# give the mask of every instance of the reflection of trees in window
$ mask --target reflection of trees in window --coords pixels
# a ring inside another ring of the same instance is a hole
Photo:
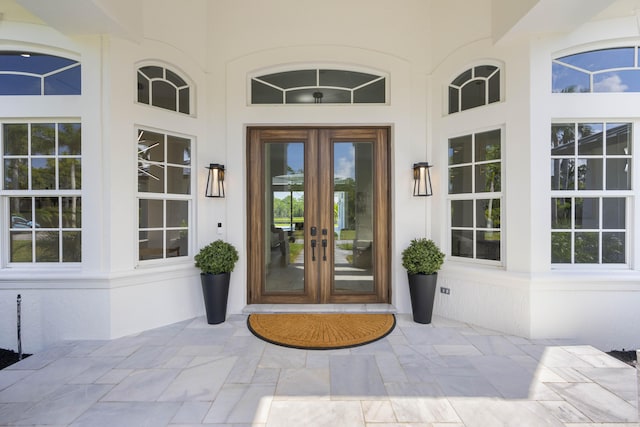
[[[471,68],[462,73],[451,82],[449,86],[449,114],[485,105],[500,101],[500,71],[498,67],[490,65],[482,65]]]
[[[501,129],[489,131],[449,139],[449,180],[451,239],[451,256],[496,261],[501,261],[501,203],[502,199],[501,164]]]
[[[631,190],[631,125],[627,123],[563,123],[551,125],[551,190],[597,190],[608,189]],[[578,135],[577,143],[574,135]]]
[[[14,190],[7,199],[11,218],[9,225],[10,262],[81,262],[81,256],[81,127],[79,123],[4,123],[2,127],[2,147],[4,167],[4,190]],[[37,191],[38,195],[32,195]]]
[[[551,125],[551,189],[555,195],[551,200],[551,258],[553,264],[626,264],[626,196],[618,194],[614,197],[607,195],[607,191],[613,190],[631,193],[631,153],[632,129],[630,123],[589,122],[585,123],[557,123]]]
[[[352,230],[356,230],[356,218],[357,214],[356,205],[356,183],[355,179],[348,177],[340,180],[340,182],[335,184],[334,188],[334,192],[343,192],[345,195],[345,220],[344,229]],[[337,216],[333,217],[337,219]]]

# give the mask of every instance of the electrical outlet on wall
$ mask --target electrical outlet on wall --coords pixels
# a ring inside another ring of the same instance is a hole
[[[450,288],[444,287],[440,287],[440,292],[444,294],[449,295],[450,293]]]

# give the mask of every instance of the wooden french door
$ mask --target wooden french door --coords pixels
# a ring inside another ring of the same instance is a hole
[[[248,210],[248,303],[360,303],[389,302],[389,248],[390,244],[389,159],[388,128],[249,128],[247,138]]]

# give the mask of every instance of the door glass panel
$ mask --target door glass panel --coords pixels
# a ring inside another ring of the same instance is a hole
[[[304,213],[305,209],[304,190],[304,142],[287,142],[285,143],[265,143],[265,167],[264,171],[265,189],[264,217],[265,245],[264,251],[265,269],[265,292],[303,293],[304,289]]]
[[[368,142],[340,142],[334,144],[333,164],[334,198],[334,278],[333,293],[370,293],[374,291],[373,261],[374,241],[373,191],[374,187],[373,170],[373,145]]]

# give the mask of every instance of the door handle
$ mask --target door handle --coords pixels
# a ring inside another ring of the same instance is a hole
[[[314,239],[311,240],[312,256],[312,261],[316,261],[315,249],[317,245],[317,241]]]
[[[327,243],[327,239],[322,239],[323,255],[323,261],[326,261],[327,259],[326,253]]]
[[[326,251],[328,244],[328,240],[325,238],[322,239],[323,255],[323,261],[325,261],[327,260]],[[328,234],[328,230],[325,228],[322,229],[322,234],[323,236],[327,236]]]

